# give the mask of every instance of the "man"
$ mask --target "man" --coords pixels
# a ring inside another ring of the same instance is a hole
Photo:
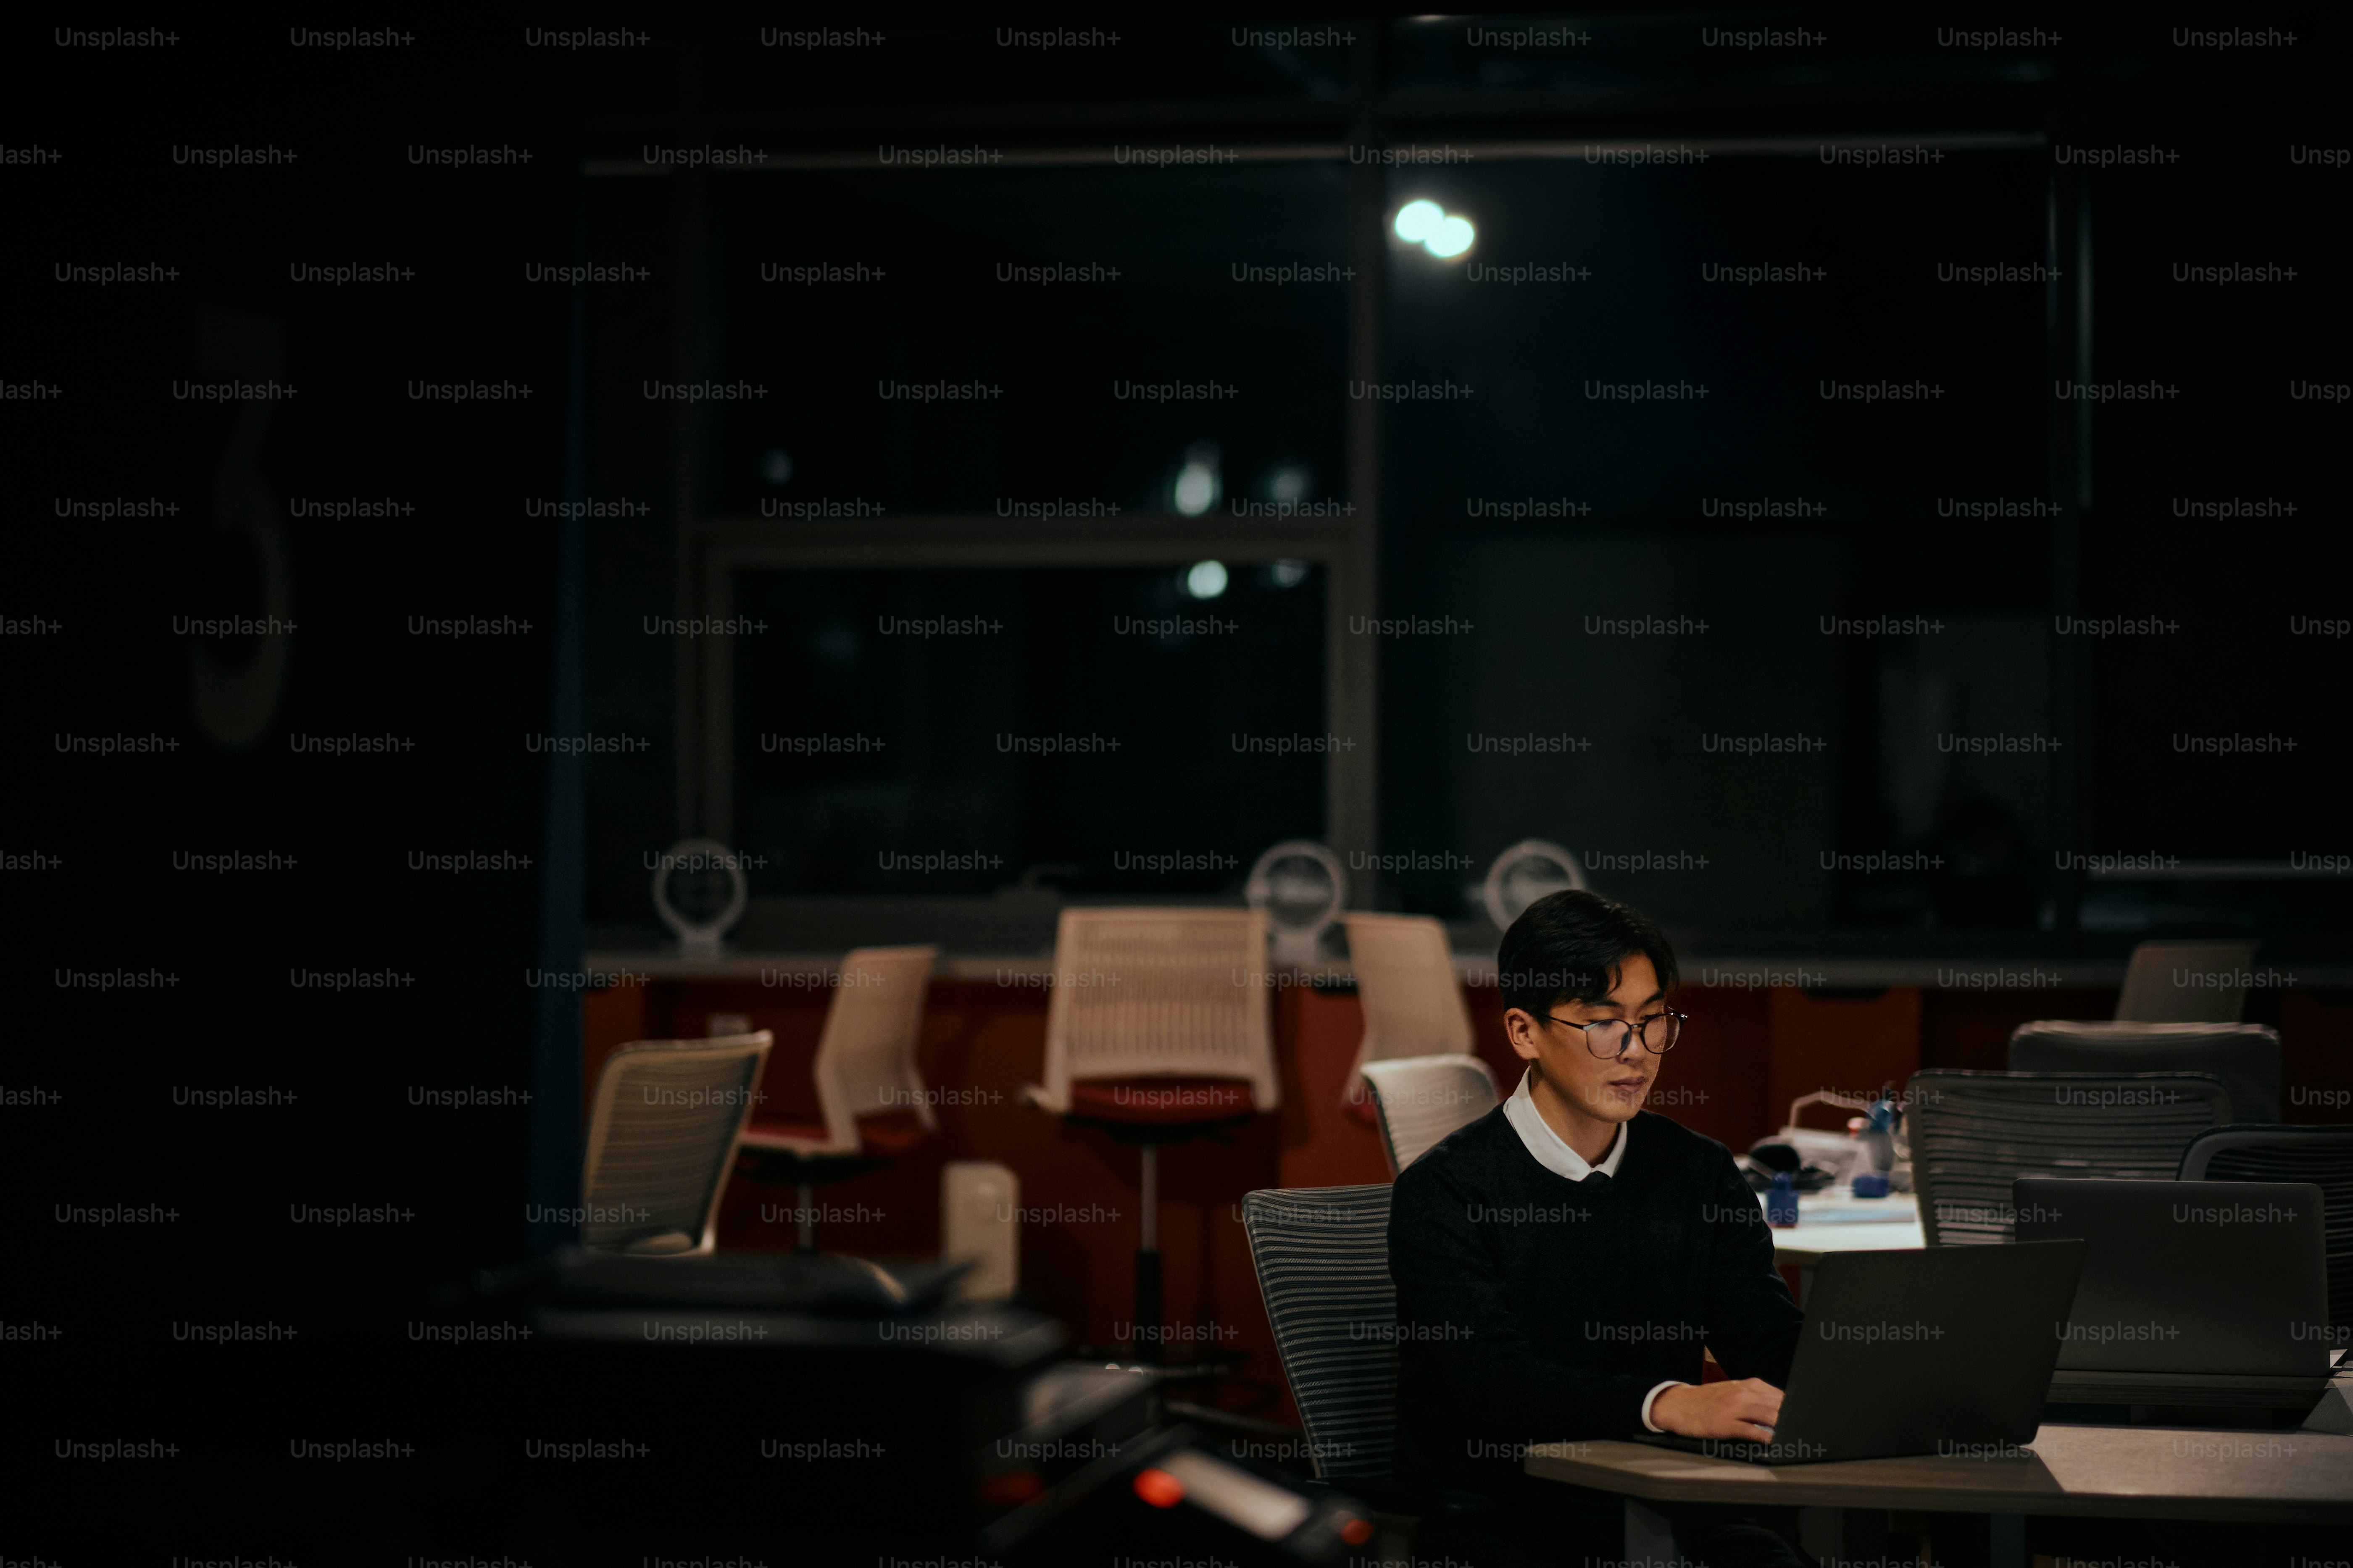
[[[1648,918],[1588,892],[1572,889],[1540,900],[1514,922],[1498,952],[1505,1029],[1525,1075],[1504,1105],[1451,1135],[1398,1176],[1388,1237],[1399,1334],[1397,1472],[1491,1505],[1425,1524],[1426,1545],[1477,1565],[1622,1559],[1622,1499],[1525,1476],[1525,1447],[1551,1440],[1623,1439],[1647,1430],[1722,1439],[1769,1439],[1801,1329],[1801,1315],[1778,1273],[1759,1204],[1726,1148],[1642,1107],[1683,1024],[1669,1003],[1678,977],[1670,943]],[[1792,1518],[1689,1509],[1676,1516],[1679,1544],[1713,1568],[1805,1562],[1783,1536]],[[1704,1345],[1728,1377],[1702,1383]]]

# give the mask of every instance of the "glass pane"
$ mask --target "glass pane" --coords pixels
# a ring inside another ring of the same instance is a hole
[[[1770,13],[1552,14],[1419,16],[1392,23],[1393,79],[1400,94],[1474,91],[1487,94],[1576,95],[1586,102],[1644,103],[1672,95],[1706,95],[1715,120],[1747,97],[1787,104],[1794,96],[1900,82],[1916,89],[2045,81],[2050,78],[2060,31],[2057,26],[1938,25],[1905,12],[1788,8]]]
[[[754,626],[736,647],[737,842],[754,858],[754,895],[977,895],[1020,884],[1147,896],[1237,892],[1259,852],[1285,837],[1320,837],[1324,819],[1324,572],[1301,563],[1186,568],[755,572],[739,579],[739,611]]]
[[[2049,521],[2042,256],[2045,169],[2029,154],[1956,153],[1920,168],[1865,170],[1806,157],[1737,155],[1673,165],[1619,166],[1567,158],[1398,173],[1391,206],[1426,197],[1475,226],[1474,248],[1453,262],[1401,248],[1389,297],[1388,374],[1461,395],[1400,399],[1388,417],[1393,487],[1383,579],[1422,617],[1452,615],[1476,633],[1399,640],[1384,659],[1384,847],[1458,847],[1478,864],[1525,836],[1554,839],[1581,858],[1594,884],[1666,920],[1727,932],[1833,924],[2033,926],[2050,860]],[[1463,911],[1463,877],[1399,878],[1410,906]],[[2006,265],[2021,281],[1969,281]]]
[[[724,364],[713,374],[757,392],[718,406],[712,509],[736,515],[956,514],[986,516],[1188,514],[1332,496],[1343,479],[1345,279],[1342,166],[1325,162],[1188,166],[1132,165],[744,176],[724,181]],[[1206,472],[1180,488],[1188,463]]]
[[[1001,123],[1008,114],[1044,119],[1062,105],[1145,101],[1303,101],[1334,99],[1345,90],[1349,26],[1140,22],[1120,19],[1076,24],[819,23],[790,20],[744,30],[712,53],[715,89],[742,121],[786,129],[816,124],[833,131],[870,115],[898,127],[952,120]]]

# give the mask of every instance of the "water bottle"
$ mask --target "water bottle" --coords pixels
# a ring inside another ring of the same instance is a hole
[[[1773,1176],[1770,1187],[1765,1196],[1767,1225],[1777,1227],[1791,1227],[1799,1224],[1799,1196],[1793,1186],[1791,1175],[1787,1173],[1778,1173]]]
[[[1894,1110],[1889,1100],[1883,1097],[1869,1108],[1866,1123],[1860,1136],[1865,1145],[1870,1170],[1883,1176],[1892,1169],[1894,1162],[1893,1131],[1894,1123]]]

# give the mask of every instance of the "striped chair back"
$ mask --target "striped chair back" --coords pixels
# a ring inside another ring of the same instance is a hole
[[[763,1032],[705,1039],[635,1042],[608,1057],[597,1083],[588,1132],[584,1171],[582,1246],[649,1256],[709,1252],[712,1249],[715,1218],[744,1124],[754,1105],[772,1036]]]
[[[2216,1128],[2199,1136],[2184,1153],[2179,1171],[2181,1180],[2274,1181],[2316,1184],[2323,1190],[2330,1321],[2342,1331],[2353,1322],[2353,1125],[2300,1126],[2241,1124]]]
[[[1397,1373],[1395,1294],[1388,1266],[1388,1228],[1392,1186],[1377,1184],[1250,1192],[1243,1201],[1243,1222],[1282,1366],[1301,1414],[1317,1476],[1326,1479],[1387,1474],[1391,1469]]]
[[[2192,1139],[2228,1120],[2230,1099],[2220,1080],[2202,1074],[2010,1073],[1927,1069],[1910,1079],[1905,1112],[1921,1219],[1930,1246],[2001,1243],[2012,1240],[2013,1184],[2020,1177],[2172,1180]]]

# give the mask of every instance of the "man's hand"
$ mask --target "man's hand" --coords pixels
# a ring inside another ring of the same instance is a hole
[[[1693,1385],[1680,1384],[1662,1390],[1652,1403],[1650,1414],[1652,1423],[1671,1433],[1699,1438],[1771,1440],[1783,1398],[1781,1391],[1757,1378]]]

